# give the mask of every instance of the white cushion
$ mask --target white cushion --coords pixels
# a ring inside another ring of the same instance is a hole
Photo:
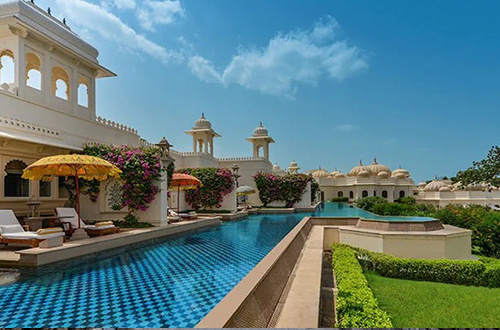
[[[13,211],[11,210],[0,210],[0,225],[19,225],[19,222],[16,217]]]
[[[85,225],[84,229],[95,230],[100,230],[112,228],[116,228],[115,227],[114,225],[103,226],[97,227],[94,225]]]
[[[32,239],[39,239],[41,240],[64,236],[64,233],[58,233],[43,235],[39,235],[34,232],[24,232],[20,233],[16,233],[2,234],[2,237],[6,239],[25,239],[27,240]]]
[[[75,209],[73,208],[69,208],[59,207],[55,209],[58,216],[64,216],[69,218],[63,218],[59,221],[66,222],[70,222],[72,227],[72,229],[74,229],[78,228],[78,215]],[[84,222],[80,219],[80,226],[81,228],[85,228],[85,226]]]
[[[25,232],[23,227],[19,224],[15,224],[17,225],[4,225],[0,226],[0,232],[2,235],[12,233],[21,233]]]

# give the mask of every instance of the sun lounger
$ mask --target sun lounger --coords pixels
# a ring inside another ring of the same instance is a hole
[[[108,234],[118,233],[119,229],[110,221],[101,222],[94,225],[86,225],[80,218],[80,228],[82,228],[86,231],[89,236],[100,236]],[[56,208],[57,215],[60,216],[69,217],[62,221],[66,232],[70,237],[77,228],[78,230],[78,214],[74,208]]]
[[[193,220],[198,218],[198,217],[195,211],[184,214],[179,214],[182,219],[187,220]]]
[[[37,247],[47,241],[52,241],[51,245],[46,243],[46,247],[61,245],[64,239],[64,232],[59,228],[50,228],[38,230],[37,232],[25,231],[26,226],[24,227],[20,224],[12,210],[0,210],[0,243],[6,244],[17,244],[30,245],[33,247]]]
[[[168,214],[167,219],[168,217],[168,222],[171,223],[178,222],[180,220],[180,216],[175,212],[169,209],[168,210]]]

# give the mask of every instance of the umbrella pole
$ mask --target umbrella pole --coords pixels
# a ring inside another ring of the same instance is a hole
[[[180,213],[180,186],[177,187],[178,192],[177,205],[178,203],[177,212],[178,213]]]
[[[80,228],[80,205],[79,190],[79,186],[78,173],[76,169],[75,175],[76,193],[77,212],[78,216],[78,228]]]

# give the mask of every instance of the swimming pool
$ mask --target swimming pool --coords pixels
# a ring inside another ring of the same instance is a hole
[[[208,229],[189,233],[145,246],[104,252],[97,257],[76,259],[62,263],[43,267],[37,270],[0,270],[0,327],[48,327],[52,328],[65,327],[121,327],[128,328],[193,327],[304,217],[312,214],[298,213],[289,215],[255,215],[243,220],[225,223]],[[369,213],[350,207],[346,204],[327,203],[314,215],[333,216],[374,216]]]
[[[370,220],[374,220],[394,222],[418,222],[435,221],[436,219],[428,217],[400,216],[381,216],[371,213],[348,204],[342,203],[331,203],[327,202],[322,204],[318,212],[321,216],[342,217],[358,217],[364,219]]]

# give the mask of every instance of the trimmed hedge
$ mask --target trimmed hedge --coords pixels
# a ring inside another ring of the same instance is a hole
[[[363,274],[362,269],[356,257],[356,253],[348,246],[339,244],[333,244],[332,265],[335,273],[338,290],[338,293],[336,301],[337,321],[336,327],[343,328],[391,328],[392,324],[388,314],[379,308],[377,301],[369,287],[366,279]]]
[[[347,197],[334,197],[329,200],[331,202],[348,202],[349,200],[349,198]]]
[[[500,260],[489,258],[482,258],[479,260],[454,260],[442,259],[436,260],[399,258],[387,254],[374,252],[355,247],[350,247],[356,254],[363,269],[376,271],[379,275],[388,277],[411,280],[439,282],[452,284],[494,287],[500,287]]]

